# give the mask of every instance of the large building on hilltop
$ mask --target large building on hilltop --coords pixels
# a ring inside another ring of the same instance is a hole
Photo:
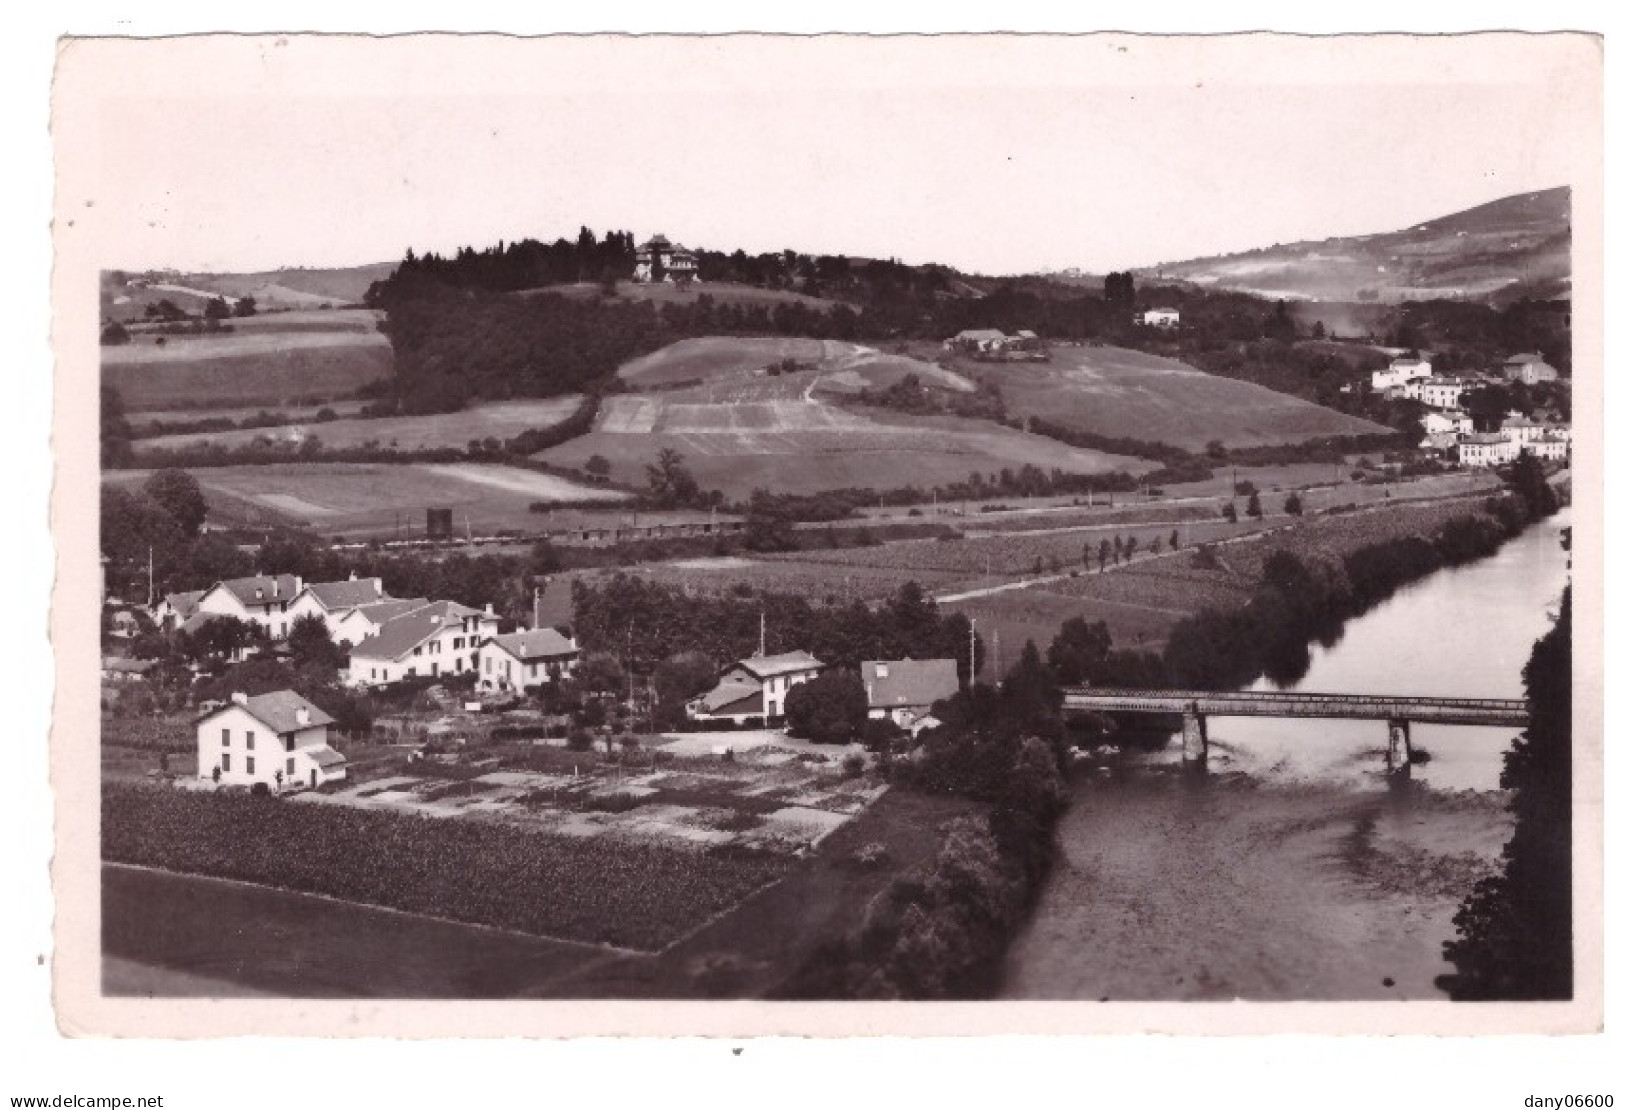
[[[662,234],[657,234],[637,247],[634,280],[641,283],[660,282],[672,283],[698,280],[697,259],[695,255],[679,244],[674,244]]]

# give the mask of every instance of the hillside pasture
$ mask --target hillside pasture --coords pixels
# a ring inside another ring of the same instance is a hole
[[[665,447],[678,451],[702,488],[720,490],[731,499],[746,499],[754,489],[803,494],[841,488],[895,489],[910,486],[926,488],[1028,465],[1079,473],[1150,469],[1144,460],[1080,449],[988,422],[952,417],[912,417],[879,411],[857,411],[812,401],[781,401],[734,405],[692,405],[656,397],[620,396],[607,401],[594,431],[536,456],[561,467],[580,468],[595,454],[609,460],[611,479],[635,484],[644,481],[644,470]]]
[[[725,379],[732,388],[737,378],[764,374],[767,367],[790,360],[818,370],[818,387],[838,392],[856,392],[866,388],[882,389],[901,381],[909,372],[918,375],[924,385],[961,392],[973,390],[974,383],[929,361],[844,341],[786,337],[710,337],[682,340],[623,365],[616,375],[635,389],[667,387],[683,383],[715,383]],[[792,376],[802,381],[804,373]]]
[[[102,381],[117,389],[128,411],[174,408],[280,406],[297,400],[346,398],[363,386],[391,375],[394,355],[387,339],[378,332],[340,331],[298,332],[246,331],[219,336],[171,337],[162,345],[145,336],[127,345],[101,348]]]
[[[369,334],[377,332],[385,315],[378,309],[314,309],[262,312],[250,317],[237,317],[229,321],[236,334],[250,334],[294,332],[358,333]]]
[[[1056,346],[1048,363],[966,364],[967,371],[998,385],[1010,416],[1037,417],[1093,434],[1163,442],[1198,451],[1214,439],[1232,447],[1293,443],[1320,437],[1383,433],[1390,429],[1246,382],[1208,374],[1180,362],[1121,348],[1080,346]]]
[[[308,422],[277,427],[177,434],[142,440],[142,449],[192,447],[211,444],[235,448],[263,439],[272,442],[300,443],[314,436],[327,448],[353,448],[372,444],[401,451],[450,447],[464,449],[472,439],[506,439],[528,430],[552,428],[576,411],[582,399],[577,394],[552,398],[512,400],[478,405],[453,413]]]
[[[366,402],[360,400],[333,401],[323,405],[278,406],[274,410],[263,406],[248,406],[236,408],[183,408],[149,409],[127,412],[127,418],[136,436],[147,434],[154,424],[196,421],[203,419],[226,419],[238,421],[266,416],[295,421],[314,422],[319,411],[325,407],[341,417],[355,416]]]
[[[452,508],[457,532],[469,527],[478,535],[507,530],[526,531],[538,527],[542,518],[529,510],[532,502],[543,501],[564,505],[623,497],[616,492],[577,484],[556,476],[508,467],[479,464],[384,464],[291,463],[259,466],[200,468],[191,472],[203,488],[212,523],[259,526],[285,524],[310,526],[323,535],[351,538],[388,537],[423,534],[427,508]],[[105,483],[126,488],[138,486],[151,472],[134,470],[105,473]]]

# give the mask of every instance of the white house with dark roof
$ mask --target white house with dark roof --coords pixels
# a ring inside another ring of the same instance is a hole
[[[491,637],[481,648],[479,686],[483,689],[522,693],[569,676],[573,671],[580,655],[576,641],[553,628],[521,629],[513,633]]]
[[[303,586],[302,578],[294,575],[258,575],[253,577],[221,581],[204,592],[196,603],[196,612],[220,616],[228,616],[260,625],[273,640],[285,638],[292,623],[288,610]]]
[[[1371,390],[1382,391],[1404,386],[1415,379],[1432,377],[1432,364],[1424,358],[1403,357],[1395,360],[1385,369],[1373,371],[1371,378]]]
[[[327,782],[344,779],[348,773],[345,758],[328,744],[328,728],[334,719],[291,689],[251,697],[234,692],[230,701],[202,715],[195,721],[199,779],[225,785],[253,785],[261,782],[274,791],[299,786],[313,788]]]
[[[1465,435],[1473,432],[1472,418],[1464,412],[1447,410],[1439,412],[1430,412],[1424,415],[1421,421],[1424,432],[1429,436],[1443,434]]]
[[[685,707],[690,717],[697,720],[731,720],[738,723],[757,717],[766,722],[782,718],[785,698],[792,687],[816,677],[826,666],[809,653],[800,650],[776,655],[757,655],[738,661],[724,670],[711,690],[689,701]]]
[[[1458,442],[1459,457],[1462,466],[1476,468],[1495,468],[1511,462],[1521,453],[1518,446],[1505,432],[1473,434],[1461,437]]]
[[[956,662],[952,659],[863,661],[860,668],[868,705],[868,718],[887,719],[908,730],[928,716],[933,705],[958,693],[960,686]]]
[[[149,611],[150,615],[161,630],[168,631],[180,626],[192,617],[197,610],[199,601],[207,591],[201,590],[168,594]]]
[[[1507,381],[1520,381],[1527,385],[1557,380],[1560,375],[1556,368],[1546,363],[1540,352],[1518,354],[1510,357],[1502,363],[1502,373]]]
[[[696,255],[679,244],[675,244],[662,234],[657,234],[636,248],[634,280],[641,283],[660,281],[670,283],[698,280]]]
[[[997,329],[967,329],[944,341],[944,348],[950,350],[985,352],[1001,351],[1011,340]]]
[[[386,621],[375,633],[355,645],[351,652],[348,679],[351,685],[385,685],[405,678],[446,676],[477,670],[481,644],[497,635],[498,622],[489,605],[484,612],[450,601],[435,601]]]
[[[1139,317],[1138,322],[1144,325],[1167,328],[1176,327],[1180,324],[1181,317],[1179,310],[1167,308],[1155,308],[1145,310]]]
[[[307,583],[294,599],[288,610],[290,625],[303,616],[315,616],[322,619],[335,643],[339,640],[337,618],[351,609],[389,599],[384,590],[381,578],[357,578],[352,574],[351,579],[321,583]]]

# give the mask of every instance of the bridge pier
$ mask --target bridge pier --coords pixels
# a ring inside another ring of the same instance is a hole
[[[1412,751],[1409,720],[1394,718],[1388,721],[1388,738],[1387,765],[1390,773],[1399,774],[1408,773],[1412,758]]]
[[[1183,761],[1187,766],[1194,765],[1205,768],[1207,755],[1207,736],[1206,717],[1192,706],[1184,713],[1182,734],[1183,742]]]

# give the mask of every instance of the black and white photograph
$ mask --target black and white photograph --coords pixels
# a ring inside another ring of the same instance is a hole
[[[54,96],[57,384],[80,400],[57,420],[57,607],[57,999],[85,1031],[126,1036],[295,1033],[311,1013],[351,1013],[358,1033],[398,1013],[535,1034],[541,1013],[578,1031],[706,1027],[812,1033],[852,1012],[888,1031],[918,1009],[1052,1032],[1199,1028],[1231,1003],[1238,1031],[1594,1032],[1601,1023],[1601,36],[1504,34],[1451,36],[252,36],[62,40]]]

